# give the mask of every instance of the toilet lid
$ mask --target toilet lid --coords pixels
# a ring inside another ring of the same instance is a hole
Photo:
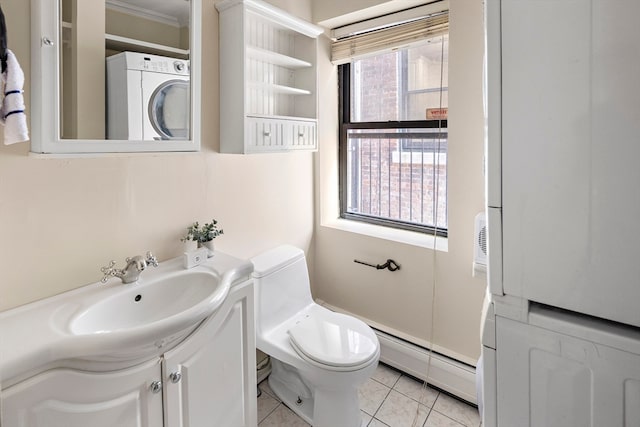
[[[288,331],[293,347],[310,359],[324,365],[339,367],[353,367],[361,365],[371,359],[377,354],[378,342],[374,332],[363,322],[353,317],[333,312],[321,312],[308,315]]]

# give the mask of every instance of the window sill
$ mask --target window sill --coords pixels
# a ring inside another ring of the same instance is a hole
[[[321,226],[381,239],[387,240],[423,248],[433,249],[444,252],[448,252],[448,239],[445,237],[439,237],[428,234],[369,224],[361,222],[338,218],[336,219],[322,222]]]

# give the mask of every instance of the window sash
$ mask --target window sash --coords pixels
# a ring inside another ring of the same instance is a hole
[[[351,163],[348,171],[342,167],[341,188],[343,192],[340,202],[342,218],[353,219],[370,223],[443,236],[447,237],[446,220],[446,206],[443,214],[438,198],[443,197],[446,203],[446,170],[447,136],[446,121],[428,120],[429,121],[349,123],[343,124],[341,139],[345,142],[340,148],[340,159],[343,164]],[[437,182],[438,194],[427,191],[427,181]],[[356,130],[367,130],[372,131],[361,134],[352,132]],[[415,131],[405,133],[392,131],[411,129]],[[411,146],[417,139],[423,142],[418,146]],[[400,203],[404,197],[409,197],[409,202]],[[407,184],[412,191],[402,190]],[[444,162],[440,156],[445,155]],[[355,142],[360,140],[364,145]]]
[[[390,129],[400,129],[419,128],[440,129],[440,134],[447,129],[447,120],[394,121],[380,122],[350,122],[350,63],[338,67],[339,77],[339,88],[340,92],[339,101],[339,112],[341,120],[339,135],[339,174],[340,218],[349,219],[394,228],[433,234],[443,237],[447,237],[447,229],[419,224],[397,219],[386,218],[362,213],[349,212],[348,200],[349,190],[349,145],[348,134],[350,129],[379,129],[383,132]],[[443,142],[439,147],[441,152],[446,152],[447,143]]]

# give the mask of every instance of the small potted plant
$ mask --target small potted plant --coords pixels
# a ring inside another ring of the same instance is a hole
[[[197,221],[187,228],[187,234],[180,240],[184,242],[189,241],[197,242],[198,248],[203,247],[207,248],[209,257],[213,256],[214,246],[213,239],[223,234],[223,229],[218,227],[218,222],[214,219],[209,223],[205,223],[202,227]]]

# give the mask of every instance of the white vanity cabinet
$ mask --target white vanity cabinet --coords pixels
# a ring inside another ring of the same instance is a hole
[[[165,427],[192,427],[219,426],[240,427],[253,426],[257,424],[255,341],[253,294],[253,285],[251,281],[247,281],[234,287],[216,315],[211,317],[187,340],[165,354],[162,362],[165,399]]]
[[[135,367],[115,372],[98,373],[67,369],[55,369],[42,373],[2,391],[2,425],[17,427],[114,427],[156,427],[162,425],[161,368],[157,358]],[[159,387],[155,394],[151,389],[154,383]]]
[[[220,52],[220,147],[223,153],[245,153],[278,152],[293,150],[315,150],[317,146],[317,115],[318,105],[317,82],[317,37],[324,31],[320,28],[259,0],[224,0],[215,5],[219,12]]]
[[[203,427],[208,426],[233,427],[256,426],[257,420],[253,283],[250,279],[232,286],[224,303],[183,342],[163,355],[130,368],[106,372],[91,372],[65,368],[51,369],[2,390],[2,411],[0,425],[11,427]]]

